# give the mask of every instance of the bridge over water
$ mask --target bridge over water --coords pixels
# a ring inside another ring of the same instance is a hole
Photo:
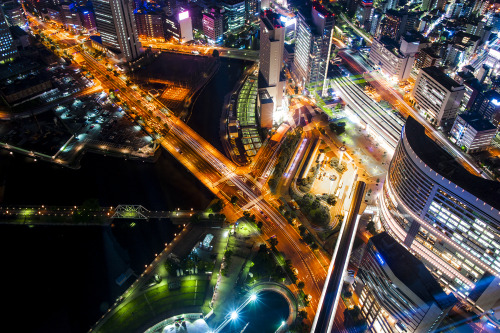
[[[113,220],[118,219],[148,220],[151,219],[170,219],[175,223],[184,222],[190,219],[195,214],[204,219],[209,218],[209,213],[191,210],[155,211],[151,211],[140,205],[119,205],[115,207],[100,207],[92,208],[76,206],[47,206],[43,205],[9,206],[0,206],[0,224],[43,224],[47,225],[56,224],[110,224]]]

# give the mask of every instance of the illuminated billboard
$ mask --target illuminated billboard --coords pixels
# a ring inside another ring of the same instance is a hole
[[[185,19],[189,18],[189,12],[187,11],[185,11],[180,13],[179,12],[178,17],[179,21],[181,21]]]

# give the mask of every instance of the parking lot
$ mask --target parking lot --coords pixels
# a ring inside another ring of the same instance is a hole
[[[76,140],[104,149],[120,149],[135,152],[146,153],[150,151],[152,146],[152,138],[124,112],[121,107],[113,103],[105,92],[99,92],[94,94],[77,99],[70,103],[58,106],[55,110],[56,113],[75,136]]]

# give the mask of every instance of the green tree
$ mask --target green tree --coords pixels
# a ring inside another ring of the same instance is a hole
[[[221,211],[224,207],[224,204],[222,200],[220,199],[218,199],[211,207],[212,211],[217,212],[217,213]]]
[[[300,310],[298,314],[297,315],[298,317],[302,319],[302,320],[307,319],[308,315],[307,311],[303,310]]]
[[[278,244],[278,242],[277,237],[271,237],[269,240],[269,242],[271,246],[271,248],[275,249]]]
[[[367,224],[366,228],[372,235],[376,235],[377,234],[374,222],[373,221],[369,221]]]

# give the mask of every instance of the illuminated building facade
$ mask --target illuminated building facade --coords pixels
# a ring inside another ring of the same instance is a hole
[[[189,11],[183,11],[178,14],[178,19],[180,30],[180,40],[183,44],[185,42],[192,41],[193,40],[193,36],[192,19],[191,19]]]
[[[3,4],[3,8],[4,14],[9,26],[18,26],[22,27],[22,26],[26,25],[27,21],[24,11],[21,5],[17,3],[11,2]]]
[[[12,61],[19,55],[14,43],[11,33],[3,12],[2,8],[0,8],[0,64]]]
[[[386,232],[383,232],[370,238],[362,258],[355,281],[355,290],[359,297],[361,313],[367,321],[368,331],[389,333],[398,332],[432,332],[437,328],[457,300],[452,294],[447,295],[421,261],[415,257]]]
[[[477,112],[485,118],[491,121],[498,126],[498,123],[495,122],[496,117],[494,116],[500,113],[500,93],[494,90],[491,90],[484,93],[479,94],[476,99],[470,111]]]
[[[224,0],[222,4],[225,11],[225,15],[227,20],[227,30],[232,31],[242,28],[245,24],[245,0]]]
[[[80,7],[79,10],[80,20],[83,28],[87,30],[88,31],[92,31],[96,29],[97,27],[95,21],[95,17],[93,11],[89,10],[89,9],[84,7]]]
[[[163,16],[161,12],[142,10],[138,10],[134,13],[138,34],[139,37],[145,39],[151,39],[155,40],[164,41],[165,39],[163,27]]]
[[[432,122],[442,126],[454,120],[458,111],[465,92],[465,87],[452,79],[436,67],[426,67],[420,69],[413,89],[411,92],[411,98],[416,104],[418,109]]]
[[[203,25],[203,31],[209,42],[213,44],[221,42],[223,39],[224,25],[224,21],[223,16],[218,8],[211,8],[209,12],[203,13],[202,23]]]
[[[180,26],[178,21],[178,17],[176,15],[166,16],[164,23],[164,28],[165,36],[167,40],[174,39],[172,40],[179,41],[180,39]]]
[[[373,1],[371,0],[361,0],[361,1],[357,8],[355,16],[357,20],[362,28],[368,31],[371,29],[371,21],[373,17],[374,10],[373,5]]]
[[[332,34],[335,21],[334,14],[330,13],[321,4],[313,3],[313,6],[309,13],[309,8],[304,8],[298,12],[297,22],[295,56],[292,70],[297,80],[304,87],[307,83],[324,84],[328,70],[328,67],[332,43]]]
[[[378,39],[374,39],[369,54],[370,60],[392,79],[403,81],[407,80],[410,76],[413,65],[415,61],[415,55],[418,50],[418,42],[414,43],[403,40],[400,46],[391,39],[384,37]]]
[[[390,234],[426,264],[440,283],[482,312],[493,308],[500,298],[500,200],[500,183],[472,175],[425,134],[425,128],[412,117],[408,117],[399,142],[390,165],[383,192],[378,200],[381,220],[384,227]]]
[[[137,59],[142,52],[132,8],[132,1],[126,0],[94,0],[93,3],[97,28],[100,34],[104,46],[121,52],[121,56],[124,60],[129,61]]]
[[[470,114],[461,114],[457,116],[450,132],[452,142],[453,142],[463,149],[468,153],[472,153],[482,151],[487,149],[490,147],[492,140],[497,132],[497,128],[489,121],[485,119],[480,115],[476,113],[472,113]]]
[[[68,29],[77,30],[81,30],[82,26],[76,7],[74,3],[66,2],[64,2],[60,4],[60,13],[62,21],[62,22],[66,27]]]
[[[281,16],[271,10],[266,10],[261,13],[260,18],[260,40],[259,69],[262,83],[259,84],[259,88],[266,88],[269,94],[272,98],[274,102],[274,111],[281,108],[284,94],[285,85],[285,81],[282,77],[283,58],[284,54],[285,26],[281,20]],[[271,128],[273,122],[265,121],[261,121],[261,127]],[[266,119],[273,119],[273,114],[266,115],[261,112],[261,120]]]

